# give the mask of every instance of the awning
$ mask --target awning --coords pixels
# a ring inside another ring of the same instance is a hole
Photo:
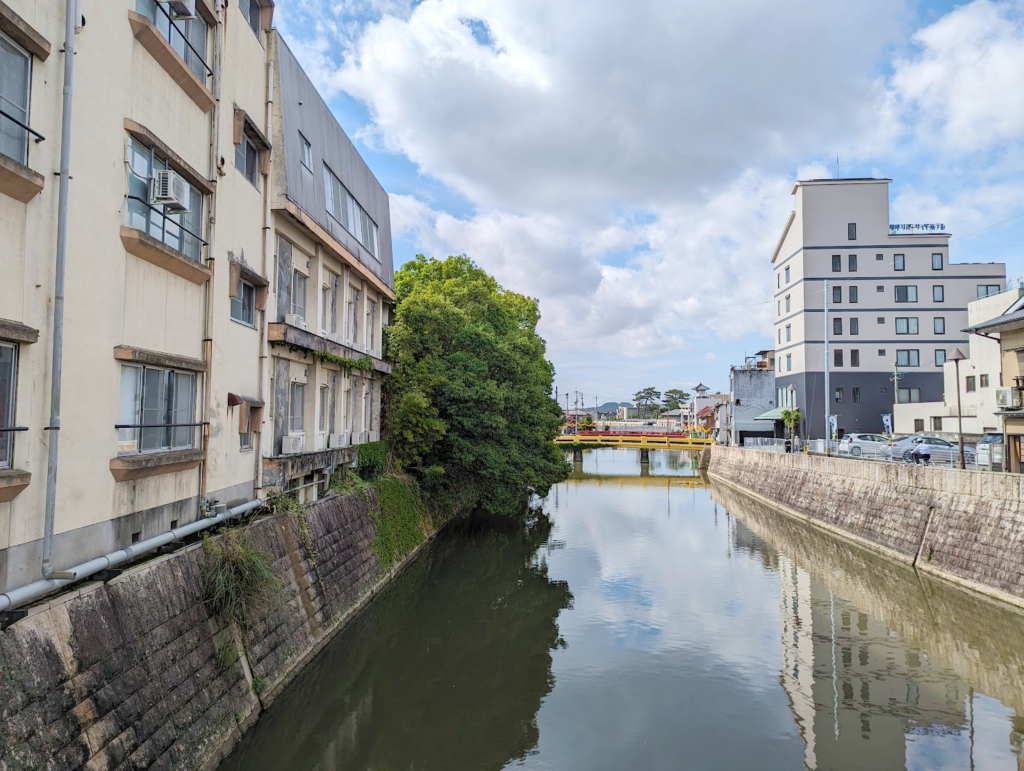
[[[783,421],[782,408],[776,408],[760,415],[754,418],[754,420],[777,421]]]

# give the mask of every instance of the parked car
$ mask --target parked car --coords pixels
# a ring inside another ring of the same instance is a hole
[[[883,435],[868,433],[851,433],[846,435],[838,442],[838,454],[846,454],[856,457],[864,456],[871,457],[888,457],[889,439]]]
[[[976,447],[977,460],[980,465],[987,467],[991,465],[993,460],[992,456],[993,445],[1003,445],[1003,436],[999,433],[985,433],[979,440]],[[996,456],[997,464],[1002,455],[997,450]]]
[[[929,446],[932,463],[947,465],[955,464],[959,459],[959,445],[947,441],[938,437],[923,435],[912,435],[892,442],[889,446],[893,460],[911,460],[911,453],[915,446],[924,443]],[[976,451],[970,447],[964,447],[965,463],[970,464],[976,464]]]

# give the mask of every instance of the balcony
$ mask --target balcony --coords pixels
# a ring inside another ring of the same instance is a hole
[[[333,341],[308,331],[282,322],[276,322],[268,324],[268,340],[271,344],[275,343],[293,346],[310,351],[327,353],[355,361],[367,355],[356,349]],[[371,359],[374,371],[383,374],[390,374],[393,368],[391,364],[371,355]]]
[[[179,86],[192,101],[205,113],[210,112],[216,104],[213,94],[194,72],[149,18],[130,9],[128,17],[134,36],[164,70]]]

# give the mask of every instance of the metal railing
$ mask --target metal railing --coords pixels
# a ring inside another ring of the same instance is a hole
[[[860,444],[820,439],[801,440],[795,441],[791,452],[803,452],[820,455],[828,455],[846,459],[893,463],[916,464],[909,449],[874,443],[866,443]],[[916,462],[920,465],[948,468],[960,468],[959,447],[942,447],[932,446],[930,456],[926,462],[919,458]],[[1002,456],[997,452],[990,452],[986,463],[979,463],[977,451],[969,445],[965,444],[965,468],[969,470],[996,471],[1002,470]],[[785,440],[759,440],[752,438],[744,440],[744,448],[766,451],[785,452]],[[783,446],[781,450],[772,442],[782,442]]]
[[[147,209],[161,218],[160,241],[171,248],[167,241],[167,224],[170,216],[153,205],[147,200],[135,195],[128,195],[126,199],[140,203]],[[200,245],[200,251],[209,245],[203,238],[186,227],[181,222],[170,220],[171,224],[179,229],[182,233],[194,238]],[[202,255],[194,257],[183,249],[176,249],[187,257],[201,263]],[[150,236],[150,218],[147,216],[147,227],[145,232]],[[183,243],[184,237],[179,234],[178,239]]]
[[[173,430],[185,428],[192,429],[188,445],[183,444],[175,445],[172,441],[157,447],[142,447],[143,433],[136,435],[134,439],[135,449],[119,449],[118,454],[123,456],[197,449],[202,449],[202,442],[201,438],[197,440],[194,429],[199,427],[208,426],[210,422],[191,422],[193,423],[129,424],[115,424],[115,430],[130,430],[144,432],[150,432],[161,431],[165,433],[165,439],[171,439],[170,435]]]
[[[34,137],[34,142],[37,144],[45,141],[45,137],[9,113],[0,108],[0,116],[12,122],[27,132]]]
[[[743,444],[744,448],[760,449],[775,452],[785,452],[787,440],[783,439],[760,437],[745,437]]]
[[[205,79],[212,78],[214,74],[212,69],[207,65],[205,53],[200,53],[178,26],[175,20],[169,15],[161,2],[156,2],[155,6],[164,16],[167,19],[170,29],[177,33],[180,38],[197,59],[205,72]],[[174,43],[170,36],[168,36],[168,40],[173,49]],[[193,69],[190,64],[188,68]]]

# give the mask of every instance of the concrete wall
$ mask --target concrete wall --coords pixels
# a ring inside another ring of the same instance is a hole
[[[717,446],[713,447],[709,473],[717,479],[740,488],[794,516],[848,538],[899,561],[916,564],[917,569],[1024,607],[1024,565],[1020,558],[1024,544],[1024,478],[1018,475],[964,471],[798,454],[781,454]]]
[[[248,526],[249,538],[272,556],[282,588],[275,605],[248,630],[225,626],[203,602],[202,567],[205,556],[200,545],[145,563],[106,584],[95,582],[32,609],[29,616],[0,634],[0,768],[47,768],[110,767],[200,768],[214,765],[298,671],[393,573],[384,574],[373,546],[375,529],[368,510],[372,500],[360,494],[326,498],[306,509],[306,525],[289,515],[267,518]],[[231,638],[244,643],[244,656],[225,670],[217,646]],[[258,696],[253,685],[255,677],[263,681]]]

